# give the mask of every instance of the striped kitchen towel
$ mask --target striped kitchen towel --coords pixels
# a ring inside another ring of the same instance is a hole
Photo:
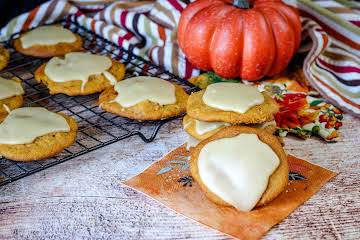
[[[81,25],[101,35],[107,39],[152,61],[179,76],[185,78],[199,75],[200,71],[192,66],[187,60],[177,44],[177,26],[181,12],[190,1],[178,0],[137,1],[85,0],[73,0],[68,2],[64,0],[52,0],[27,13],[21,15],[13,20],[0,31],[0,40],[7,40],[14,33],[43,24],[53,22],[69,15]],[[287,0],[285,1],[296,6],[304,17],[303,22],[303,34],[312,40],[309,49],[304,44],[301,50],[310,50],[304,64],[304,72],[311,85],[327,99],[340,108],[355,115],[360,117],[360,26],[359,3],[355,1],[341,0],[332,1],[320,0],[313,1],[307,0]],[[85,14],[85,9],[91,9],[91,14]]]
[[[297,6],[303,16],[310,17],[303,20],[303,28],[308,36],[312,39],[312,47],[304,62],[303,70],[306,77],[314,88],[332,103],[342,109],[359,117],[360,115],[360,3],[344,0],[331,1],[321,0],[312,1],[308,0],[297,0]]]

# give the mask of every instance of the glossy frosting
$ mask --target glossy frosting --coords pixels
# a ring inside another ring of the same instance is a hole
[[[82,80],[82,91],[85,86],[90,76],[93,75],[103,74],[110,82],[113,86],[116,82],[116,78],[107,71],[112,65],[112,61],[108,57],[104,56],[96,55],[88,53],[79,52],[67,53],[64,58],[55,57],[50,60],[46,65],[45,69],[45,73],[49,78],[51,80],[55,82],[65,82],[77,80]]]
[[[11,80],[0,77],[0,100],[8,98],[15,96],[22,95],[24,94],[24,91],[22,87],[21,83]]]
[[[205,104],[211,107],[219,109],[226,111],[231,111],[239,113],[244,113],[251,108],[264,102],[264,98],[262,94],[255,87],[239,83],[216,83],[209,85],[206,89],[202,99]]]
[[[197,120],[195,120],[195,130],[197,134],[201,135],[206,134],[206,133],[214,130],[224,126],[230,126],[231,124],[223,122],[208,122]]]
[[[57,132],[70,132],[70,127],[65,118],[58,114],[51,112],[44,108],[38,107],[26,107],[24,108],[19,108],[12,111],[9,114],[5,119],[0,125],[0,144],[28,144],[33,142],[36,138],[50,133]]]
[[[271,147],[261,141],[256,134],[240,134],[234,137],[218,139],[208,143],[202,148],[198,157],[198,165],[199,175],[202,181],[207,187],[212,192],[231,205],[242,211],[249,211],[254,208],[267,188],[269,178],[279,165],[280,160]]]
[[[42,26],[30,31],[26,33],[20,38],[22,45],[22,47],[26,49],[35,45],[55,45],[59,43],[72,43],[76,41],[76,37],[75,36],[70,30],[66,29],[61,26],[57,26],[53,25],[54,26]]]
[[[173,104],[176,103],[175,86],[169,82],[156,77],[141,76],[137,77],[129,78],[119,82],[114,86],[115,90],[118,94],[114,101],[118,103],[124,107],[131,107],[141,102],[146,100],[163,105]]]

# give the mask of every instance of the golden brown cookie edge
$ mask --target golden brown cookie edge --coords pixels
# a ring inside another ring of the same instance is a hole
[[[175,93],[177,101],[175,104],[171,104],[163,106],[153,102],[149,101],[144,101],[133,106],[128,108],[124,108],[119,104],[115,102],[109,102],[116,98],[117,94],[113,87],[106,90],[100,94],[99,99],[99,106],[104,110],[111,113],[124,117],[131,119],[142,121],[149,121],[162,120],[170,118],[179,116],[186,111],[186,104],[188,96],[184,89],[174,83],[175,87]]]
[[[276,136],[274,136],[265,130],[252,128],[243,126],[230,126],[224,128],[216,133],[212,136],[200,142],[196,147],[192,149],[191,153],[190,164],[190,169],[192,176],[199,185],[209,199],[215,203],[219,205],[226,206],[232,206],[215,194],[211,192],[201,180],[198,171],[197,163],[199,154],[201,150],[206,144],[210,142],[221,138],[232,137],[236,136],[242,133],[253,133],[257,135],[261,141],[270,146],[280,159],[280,164],[278,167],[270,177],[267,188],[258,202],[256,206],[257,207],[264,205],[270,202],[278,196],[285,188],[288,182],[288,174],[289,170],[287,160],[287,156],[282,147],[279,141]]]
[[[83,41],[81,37],[77,34],[73,33],[76,37],[76,41],[72,43],[60,43],[53,45],[35,45],[25,49],[25,48],[22,47],[21,38],[24,34],[20,35],[21,36],[13,41],[13,45],[16,50],[17,51],[25,55],[30,56],[42,58],[47,58],[57,56],[62,56],[66,54],[67,53],[77,51],[81,49],[82,47]]]
[[[47,86],[49,90],[51,95],[60,94],[60,93],[65,94],[69,96],[77,96],[88,95],[104,91],[106,88],[110,88],[112,86],[110,82],[103,74],[99,75],[90,75],[89,79],[84,88],[84,91],[81,91],[82,81],[78,80],[70,81],[62,83],[55,82],[49,79],[45,73],[45,68],[47,63],[43,63],[35,72],[34,77],[37,82],[42,83]],[[115,77],[117,81],[121,81],[125,75],[125,65],[109,57],[112,61],[112,65],[108,71]]]
[[[74,143],[76,139],[77,134],[78,126],[75,120],[71,117],[61,113],[57,113],[64,117],[68,123],[70,127],[70,132],[58,132],[50,133],[40,137],[36,138],[34,142],[29,144],[18,144],[16,145],[0,144],[0,155],[8,159],[15,161],[19,161],[24,162],[41,160],[55,156]],[[54,135],[59,136],[59,140],[51,142],[46,141]],[[20,151],[20,153],[17,152]]]

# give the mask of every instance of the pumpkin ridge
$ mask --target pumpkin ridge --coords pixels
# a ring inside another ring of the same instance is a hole
[[[206,7],[211,5],[214,2],[221,2],[218,0],[208,0],[200,1],[202,0],[198,1],[197,1],[190,4],[191,8],[188,7],[183,10],[178,26],[178,35],[177,33],[179,46],[183,49],[184,49],[184,45],[185,37],[187,33],[187,28],[189,24],[189,23],[195,14],[200,11]]]
[[[262,2],[259,2],[258,5],[260,7],[268,7],[272,8],[286,18],[292,29],[294,30],[295,42],[294,54],[295,54],[300,45],[301,35],[301,24],[298,12],[295,8],[287,5],[281,4],[278,3],[280,2],[270,2],[266,3]]]
[[[193,16],[186,30],[188,32],[196,32],[196,30],[200,30],[197,32],[201,38],[205,38],[202,43],[193,44],[194,36],[188,36],[187,40],[185,40],[185,49],[187,49],[189,44],[192,48],[189,55],[194,55],[188,57],[190,61],[196,66],[202,69],[209,70],[211,69],[209,50],[210,50],[211,38],[218,23],[231,9],[231,6],[228,6],[223,3],[219,2],[204,8]],[[205,23],[203,19],[209,14],[212,18],[211,23],[206,22]],[[222,6],[223,7],[219,12],[218,8]],[[192,59],[196,59],[197,60],[194,64]],[[206,31],[204,31],[204,26],[206,27]]]
[[[265,71],[272,62],[274,58],[275,47],[274,46],[274,40],[271,33],[267,27],[268,24],[265,18],[256,8],[253,8],[249,10],[244,10],[243,16],[244,18],[244,25],[243,29],[244,41],[244,45],[243,60],[241,68],[241,74],[242,78],[248,80],[252,81],[260,79],[265,76]],[[255,24],[258,28],[253,28]]]
[[[272,7],[264,7],[258,10],[262,11],[264,15],[268,21],[273,22],[270,26],[274,37],[275,45],[275,57],[270,69],[266,75],[269,76],[273,76],[282,72],[284,69],[289,63],[293,55],[295,48],[294,40],[295,38],[295,34],[293,29],[289,27],[289,21],[285,15],[284,15],[278,10]],[[288,32],[286,35],[281,35],[283,31]],[[284,47],[289,47],[292,49],[285,49],[284,51]],[[278,20],[278,24],[274,23]],[[286,45],[281,43],[286,42]]]
[[[223,18],[216,26],[212,36],[209,50],[210,56],[209,58],[212,68],[222,73],[227,78],[237,77],[240,74],[238,69],[241,65],[241,61],[243,48],[243,35],[241,29],[243,25],[243,17],[236,13],[241,9],[232,9]],[[236,31],[234,28],[232,33],[240,35],[237,41],[229,37],[224,37],[224,32],[230,33],[229,29],[232,25],[228,23],[234,22],[235,20],[237,24],[241,21],[241,26],[237,26]],[[236,43],[241,43],[241,46],[235,51],[228,52],[223,49],[218,47],[218,44],[222,44],[223,46],[227,46],[227,48],[234,48],[234,43],[236,46]],[[229,72],[228,68],[232,68],[235,70],[233,72]],[[237,57],[233,57],[231,56],[237,53]],[[236,17],[241,18],[241,20],[235,19]]]

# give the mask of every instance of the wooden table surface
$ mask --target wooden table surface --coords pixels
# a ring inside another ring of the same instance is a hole
[[[186,137],[181,128],[180,120],[176,120],[164,125],[154,143],[146,144],[135,136],[129,141],[125,140],[45,170],[0,188],[0,239],[186,239],[228,239],[225,235],[201,225],[178,214],[141,194],[120,185],[119,181],[127,179],[139,173],[172,149],[183,143]],[[338,176],[324,186],[319,192],[282,222],[274,227],[265,237],[265,239],[360,239],[360,121],[346,114],[341,132],[343,137],[337,144],[327,144],[315,138],[304,141],[289,137],[285,139],[287,152],[337,172]]]

